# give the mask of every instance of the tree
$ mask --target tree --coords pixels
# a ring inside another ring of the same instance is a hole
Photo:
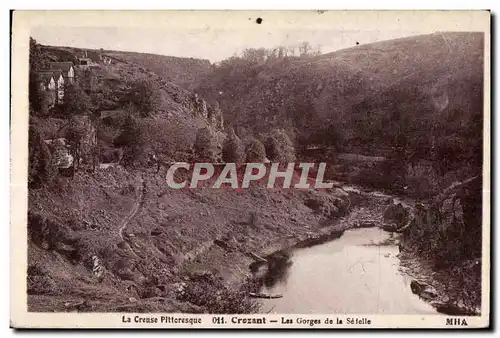
[[[46,64],[40,45],[34,39],[30,37],[29,44],[29,104],[33,109],[33,113],[40,113],[41,103],[42,105],[42,99],[40,96],[38,77],[39,70],[45,68]]]
[[[47,116],[49,115],[51,110],[54,106],[56,98],[56,93],[52,90],[47,90],[49,91],[39,92],[38,96],[39,102],[39,111],[41,116]]]
[[[195,159],[199,161],[211,162],[215,162],[217,158],[217,146],[215,138],[209,127],[199,128],[196,135],[196,139],[194,145],[194,151]]]
[[[249,163],[262,163],[265,161],[266,157],[266,151],[265,147],[263,143],[257,139],[252,137],[253,138],[248,139],[246,143],[245,151],[246,153],[246,162]]]
[[[141,156],[144,152],[144,138],[137,118],[130,114],[125,120],[122,132],[118,136],[115,140],[115,146],[121,147],[125,148],[123,159],[125,165],[132,165],[139,160]]]
[[[29,146],[28,171],[28,184],[29,188],[39,188],[45,185],[49,185],[56,175],[56,171],[52,164],[52,157],[50,151],[44,141],[41,133],[38,128],[38,126],[34,124],[30,124],[29,129],[29,140],[28,148]]]
[[[222,156],[223,161],[227,163],[235,163],[238,165],[245,161],[245,151],[243,143],[239,137],[235,133],[232,127],[230,130],[228,139],[224,142]]]
[[[195,131],[194,126],[191,126],[181,119],[171,120],[162,120],[151,118],[139,120],[140,135],[141,139],[140,142],[148,153],[152,155],[159,166],[163,162],[171,160],[179,160],[178,157],[182,157],[189,153],[194,142],[195,136]],[[183,157],[181,160],[185,160]]]
[[[97,163],[98,156],[97,133],[97,128],[95,127],[95,123],[89,115],[75,115],[70,118],[65,134],[67,140],[70,147],[71,153],[74,159],[74,167],[76,168],[82,163],[91,164],[94,169]]]
[[[62,110],[65,116],[84,115],[89,113],[93,107],[92,106],[90,98],[82,89],[79,85],[75,83],[76,84],[69,84],[65,85],[64,95],[62,107]]]
[[[312,51],[312,47],[309,42],[305,41],[299,44],[299,54],[302,58],[302,56],[307,56]]]
[[[154,111],[158,109],[160,105],[160,94],[157,85],[152,81],[148,79],[144,78],[145,79],[140,79],[133,82],[127,96],[127,100],[135,106],[141,117],[147,117],[152,115]]]
[[[263,64],[266,60],[267,54],[267,50],[264,48],[254,49],[256,48],[248,48],[243,51],[242,55],[242,59],[246,60],[253,64]]]
[[[289,137],[284,130],[278,129],[274,129],[267,138],[265,142],[265,150],[268,157],[271,161],[282,162],[291,162],[295,161],[295,148],[292,142]]]

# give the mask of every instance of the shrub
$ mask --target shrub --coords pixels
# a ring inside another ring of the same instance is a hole
[[[140,126],[143,131],[144,142],[148,147],[148,151],[152,152],[160,161],[174,160],[178,160],[179,153],[186,153],[190,151],[195,139],[195,127],[187,123],[181,119],[175,120],[169,120],[145,119],[141,121]]]
[[[141,135],[142,131],[140,127],[137,119],[131,114],[125,120],[123,129],[121,133],[115,140],[115,145],[119,147],[125,147],[123,158],[125,165],[131,165],[138,161],[141,156],[144,152],[143,136]]]
[[[249,163],[261,163],[265,161],[266,157],[266,150],[264,144],[257,139],[255,138],[250,138],[246,143],[245,151],[246,153],[246,162]]]
[[[44,185],[49,185],[56,176],[58,174],[52,164],[52,156],[48,148],[43,139],[42,135],[39,131],[37,125],[29,125],[29,148],[28,171],[28,184],[30,188],[38,188]]]
[[[146,117],[151,116],[154,111],[159,108],[160,104],[160,94],[157,85],[152,81],[145,78],[134,81],[131,85],[131,88],[128,93],[127,98],[136,108],[140,114],[141,117]]]
[[[65,86],[64,91],[63,105],[61,106],[64,116],[68,116],[88,114],[92,106],[90,98],[82,89],[78,84],[70,84]]]
[[[245,282],[240,290],[234,290],[229,288],[222,283],[220,279],[216,278],[213,275],[209,274],[193,278],[182,287],[182,292],[179,292],[178,299],[182,301],[187,301],[203,308],[209,313],[229,314],[254,313],[259,310],[259,304],[248,296],[248,292],[252,286],[249,281]]]
[[[267,138],[265,144],[265,150],[267,155],[271,161],[280,162],[295,162],[295,149],[293,143],[290,139],[288,135],[282,130],[274,130]]]
[[[217,157],[217,146],[216,142],[215,137],[211,131],[208,127],[198,129],[196,136],[196,139],[194,145],[194,151],[195,159],[199,161],[215,162]]]
[[[125,121],[121,134],[116,137],[114,143],[118,147],[124,147],[124,160],[127,165],[142,163],[149,165],[153,154],[157,164],[169,160],[179,160],[180,154],[186,154],[190,152],[195,138],[195,130],[193,126],[181,120],[161,120],[153,118],[140,119],[135,117],[134,114],[130,114]]]
[[[243,143],[239,137],[232,131],[230,137],[224,142],[222,156],[223,161],[227,163],[235,163],[238,165],[245,161],[245,151]]]

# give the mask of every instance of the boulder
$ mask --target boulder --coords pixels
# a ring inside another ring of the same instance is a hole
[[[330,218],[338,217],[342,216],[345,212],[347,206],[345,201],[338,197],[329,195],[316,195],[312,197],[305,200],[304,203],[306,206],[325,217]]]
[[[388,206],[383,215],[384,221],[388,223],[387,225],[387,229],[393,229],[395,230],[403,226],[407,223],[409,216],[409,211],[400,203],[394,204]]]
[[[431,286],[422,282],[420,282],[416,280],[412,280],[410,284],[410,287],[413,293],[425,299],[432,299],[437,297],[437,291]]]

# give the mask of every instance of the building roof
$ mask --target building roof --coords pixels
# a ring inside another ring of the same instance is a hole
[[[50,62],[49,65],[50,69],[54,69],[57,70],[57,69],[61,70],[65,72],[68,72],[73,65],[73,62]]]
[[[46,84],[50,83],[51,79],[53,79],[53,73],[50,71],[39,71],[38,74],[38,80],[43,83]]]
[[[45,76],[49,76],[50,74],[56,81],[60,78],[59,77],[63,75],[63,73],[61,70],[57,69],[43,69],[38,72],[41,74],[45,74]]]

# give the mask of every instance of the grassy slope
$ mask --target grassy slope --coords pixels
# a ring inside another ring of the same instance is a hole
[[[139,79],[144,78],[155,83],[159,93],[159,108],[154,113],[154,118],[161,118],[185,126],[193,131],[189,136],[194,141],[196,129],[205,125],[207,121],[194,111],[193,93],[167,80],[163,77],[139,64],[133,62],[115,58],[112,64],[105,66],[101,64],[90,66],[90,72],[95,79],[95,86],[93,96],[97,98],[95,103],[95,111],[108,110],[122,110],[127,108],[123,106],[123,100],[126,96],[132,82]],[[48,58],[60,61],[74,61],[77,56],[81,54],[81,49],[66,47],[43,46],[43,51]],[[65,137],[61,133],[61,125],[65,124],[64,119],[46,118],[41,118],[37,121],[44,134],[45,138]],[[111,130],[105,132],[112,136],[116,136],[119,132],[115,126],[103,126]],[[83,70],[77,67],[76,76],[80,78],[83,76]]]
[[[348,121],[352,118],[364,119],[367,110],[373,109],[386,116],[391,115],[395,103],[409,115],[438,113],[433,97],[436,91],[447,92],[450,97],[450,104],[444,111],[438,112],[444,116],[456,110],[466,111],[475,109],[482,104],[477,88],[481,86],[483,37],[481,33],[437,33],[363,45],[307,59],[287,60],[280,63],[253,67],[250,78],[240,78],[230,75],[210,77],[200,84],[199,89],[203,96],[217,99],[229,120],[246,121],[250,115],[259,114],[260,123],[257,129],[295,119],[297,128],[310,132],[332,118],[348,135],[355,133]],[[220,90],[224,91],[224,95],[218,96]],[[223,87],[230,80],[230,86]]]
[[[155,73],[163,78],[167,81],[189,90],[193,89],[193,84],[212,70],[212,66],[209,60],[191,58],[187,58],[145,53],[105,50],[104,54],[112,57],[113,61],[133,63]],[[77,58],[82,56],[83,49],[71,47],[49,46],[43,46],[43,49],[52,56],[54,60],[61,61],[72,61],[77,65]]]
[[[161,55],[145,53],[114,51],[106,51],[106,54],[120,59],[138,64],[156,73],[169,81],[189,90],[193,89],[194,84],[202,77],[208,74],[212,69],[210,62],[206,60],[191,58],[185,58]]]
[[[303,205],[308,193],[298,192],[249,190],[242,193],[231,193],[202,189],[187,191],[166,189],[161,175],[145,172],[140,173],[124,172],[117,168],[95,174],[78,173],[73,181],[62,179],[59,188],[53,191],[30,191],[30,211],[54,222],[66,242],[48,251],[36,235],[29,245],[29,264],[35,272],[29,277],[36,277],[34,283],[49,283],[49,294],[32,293],[29,298],[30,310],[74,310],[71,304],[86,299],[87,303],[80,310],[116,311],[120,310],[147,311],[196,311],[200,309],[178,302],[172,292],[174,283],[179,282],[184,275],[208,271],[231,284],[240,281],[247,271],[244,267],[253,262],[247,251],[263,255],[320,230],[321,217]],[[391,98],[391,88],[414,90],[415,84],[424,83],[418,95],[411,94],[411,99],[421,103],[416,108],[431,109],[429,90],[442,80],[441,71],[460,70],[470,63],[477,65],[478,51],[481,43],[477,36],[465,34],[447,34],[450,44],[443,43],[443,36],[435,35],[404,39],[358,47],[319,57],[312,61],[296,61],[292,67],[271,71],[271,76],[261,77],[237,103],[278,112],[277,106],[283,105],[296,115],[314,107],[314,112],[329,113],[331,106],[338,111],[345,109],[350,112],[356,104],[385,108],[384,91]],[[165,93],[169,111],[189,112],[182,99],[187,92],[170,83],[165,83]],[[129,62],[120,62],[111,68],[111,74],[102,72],[102,77],[116,77],[119,82],[140,72],[150,74],[148,70]],[[86,264],[92,254],[99,255],[109,274],[102,284],[96,282]],[[139,210],[122,233],[135,235],[121,238],[119,230],[123,220],[134,206],[140,189],[144,188]],[[458,53],[458,59],[443,63],[437,61],[445,60],[450,46],[458,50],[465,49],[467,53]],[[259,211],[258,222],[252,227],[248,222],[252,210]],[[167,288],[151,288],[150,279],[159,278],[157,285],[167,285]],[[79,259],[72,262],[67,253],[77,251]],[[233,101],[226,101],[228,110],[241,109],[239,105],[232,106]],[[230,249],[214,244],[215,239],[221,239]],[[468,77],[457,71],[454,76],[462,80]],[[308,106],[296,107],[302,99]],[[144,178],[145,186],[140,185],[140,176]],[[300,96],[305,92],[311,93],[309,97]],[[415,42],[422,47],[415,49]],[[84,226],[84,219],[90,228]]]
[[[304,205],[304,200],[313,196],[325,196],[324,192],[289,191],[281,190],[272,191],[256,187],[245,191],[233,192],[204,188],[193,190],[176,190],[167,188],[163,178],[165,173],[158,175],[152,171],[128,172],[122,169],[108,169],[92,175],[82,172],[78,173],[73,180],[61,179],[54,191],[30,191],[30,212],[57,223],[56,229],[47,230],[46,237],[57,238],[55,246],[49,251],[37,232],[30,241],[28,261],[34,285],[29,296],[29,308],[33,311],[55,310],[62,311],[74,310],[73,305],[86,301],[78,310],[111,311],[123,310],[144,311],[200,311],[195,306],[177,301],[174,292],[174,284],[183,281],[183,277],[208,273],[222,279],[225,284],[235,287],[249,274],[248,266],[254,261],[249,252],[263,256],[306,237],[312,233],[321,233],[330,229],[321,224],[322,217]],[[97,255],[107,270],[106,278],[100,285],[93,276],[88,262],[92,255]],[[123,229],[123,239],[119,233],[124,220],[138,202],[139,210]],[[256,214],[256,222],[249,222],[251,212]],[[334,191],[333,195],[343,199],[343,193]],[[47,285],[43,293],[36,286]]]

